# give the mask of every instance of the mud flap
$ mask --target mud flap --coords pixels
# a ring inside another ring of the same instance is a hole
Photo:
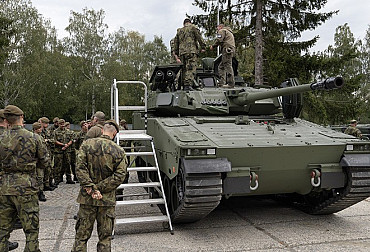
[[[215,159],[182,159],[182,167],[183,167],[186,174],[195,173],[211,173],[226,172],[230,172],[231,170],[231,162],[228,161],[227,158],[217,158]]]

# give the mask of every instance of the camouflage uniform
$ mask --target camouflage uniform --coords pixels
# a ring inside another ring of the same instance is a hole
[[[218,73],[220,77],[220,81],[219,85],[223,85],[227,84],[233,88],[235,84],[234,77],[234,72],[232,66],[232,58],[235,57],[235,42],[234,37],[232,31],[229,27],[224,27],[222,24],[222,28],[219,29],[217,33],[217,37],[213,46],[214,47],[220,46],[221,48],[222,57],[221,62],[218,67]]]
[[[21,221],[26,238],[26,243],[24,251],[39,251],[38,232],[39,234],[39,204],[37,194],[39,190],[36,178],[36,163],[45,169],[49,164],[49,159],[47,151],[45,147],[42,143],[41,137],[28,131],[21,126],[14,126],[9,130],[4,132],[0,137],[0,158],[2,161],[2,169],[0,172],[0,251],[7,251],[8,241],[10,233],[13,229],[13,225],[18,215]]]
[[[178,29],[176,35],[174,39],[174,51],[175,55],[179,56],[181,61],[183,64],[183,77],[182,75],[184,87],[190,87],[193,85],[196,71],[198,55],[201,49],[205,49],[205,43],[202,37],[198,28],[194,25],[189,22],[184,22],[184,27]]]
[[[47,129],[43,129],[40,135],[42,136],[46,144],[47,148],[50,157],[51,159],[52,153],[51,154],[52,143],[53,141],[52,136],[49,130]],[[44,174],[44,187],[50,187],[50,181],[52,180],[53,176],[53,171],[52,173],[53,167],[52,169],[52,165],[50,162],[50,166],[45,169]]]
[[[96,218],[99,240],[97,247],[97,251],[111,251],[111,242],[115,215],[116,193],[116,189],[123,181],[126,175],[127,161],[124,150],[114,143],[108,136],[104,135],[98,138],[89,139],[83,142],[78,152],[76,171],[81,187],[77,200],[80,205],[76,226],[75,242],[72,251],[87,251],[87,242],[91,235]],[[99,190],[104,198],[100,200],[93,199],[85,190],[86,187],[90,187],[94,190]]]
[[[356,137],[361,138],[362,134],[360,130],[357,128],[355,127],[357,126],[349,126],[345,131],[344,133],[350,135],[352,135]]]
[[[63,146],[62,146],[55,144],[54,155],[54,177],[56,184],[58,184],[63,181],[63,175],[66,174],[67,182],[71,182],[72,181],[70,161],[70,155],[68,155],[68,152],[71,147],[69,146],[67,149],[63,150]],[[58,142],[66,144],[73,140],[73,136],[71,132],[70,132],[65,129],[64,129],[59,128],[54,131],[54,142],[58,141]]]

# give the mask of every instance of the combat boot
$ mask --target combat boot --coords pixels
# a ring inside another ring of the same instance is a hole
[[[39,201],[45,202],[46,200],[46,198],[43,192],[44,191],[39,191],[38,195]]]
[[[18,242],[12,242],[8,241],[8,251],[10,251],[16,249],[18,246]]]

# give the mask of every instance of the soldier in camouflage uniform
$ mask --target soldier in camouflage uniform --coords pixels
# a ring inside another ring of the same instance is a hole
[[[57,185],[61,182],[63,182],[63,175],[66,174],[67,184],[74,184],[72,177],[71,171],[70,160],[68,153],[68,151],[71,146],[73,142],[73,134],[65,129],[65,120],[63,119],[58,120],[59,128],[54,131],[54,140],[55,144],[54,153],[54,172],[55,170],[54,176],[55,182]]]
[[[235,43],[234,36],[231,29],[229,27],[225,27],[224,24],[219,24],[217,27],[218,32],[217,33],[217,37],[213,45],[210,46],[211,51],[214,47],[220,46],[222,55],[221,62],[218,67],[218,72],[220,79],[219,85],[226,88],[230,88],[234,87],[235,83],[234,78],[234,72],[232,66],[232,58],[235,57]]]
[[[98,111],[94,114],[92,122],[92,126],[88,131],[86,135],[85,139],[93,138],[101,136],[103,127],[105,120],[105,115],[102,111]]]
[[[75,146],[76,138],[76,133],[72,130],[70,130],[70,123],[68,122],[66,122],[66,131],[72,134],[72,144],[68,150],[67,152],[69,156],[70,162],[71,171],[73,175],[73,181],[78,181],[77,178],[75,171],[76,163],[76,150]]]
[[[200,51],[204,52],[206,45],[201,35],[199,30],[196,26],[191,23],[190,19],[186,18],[183,23],[184,25],[183,27],[178,29],[176,35],[174,39],[174,56],[176,59],[177,63],[183,63],[183,72],[182,79],[183,77],[184,90],[192,90],[193,85],[196,71],[197,63],[198,56]]]
[[[43,192],[44,188],[44,178],[45,170],[41,167],[38,165],[37,164],[36,169],[37,179],[39,187],[39,191],[38,196],[39,200],[45,202],[46,200],[46,198]],[[36,122],[32,124],[33,133],[41,136],[42,131],[42,127],[40,123],[38,122]],[[45,148],[47,149],[45,139],[42,138],[42,143],[43,143]]]
[[[44,139],[47,146],[50,158],[52,156],[51,152],[52,146],[52,142],[53,142],[51,134],[49,128],[48,130],[49,123],[49,119],[46,117],[40,117],[38,121],[41,125],[42,126],[42,130],[40,134]],[[52,181],[53,178],[52,165],[51,166],[47,168],[44,172],[44,191],[52,191],[55,189],[54,185]]]
[[[2,135],[5,130],[7,130],[8,125],[7,124],[5,121],[4,110],[5,109],[0,109],[0,135]],[[18,243],[16,242],[12,242],[8,241],[8,247],[9,251],[16,249],[18,247]],[[1,173],[1,166],[0,168],[0,175]],[[20,222],[19,217],[17,221]],[[22,228],[21,226],[20,229]]]
[[[87,251],[87,243],[91,235],[94,225],[95,219],[97,222],[97,228],[99,239],[97,246],[97,252],[111,251],[111,242],[115,216],[116,193],[116,189],[123,181],[127,172],[127,160],[124,150],[115,143],[112,140],[119,130],[118,124],[111,119],[104,124],[102,136],[85,140],[78,151],[76,172],[81,186],[77,201],[80,205],[75,229],[76,229],[75,240],[72,251]]]
[[[0,137],[0,159],[2,162],[2,168],[0,172],[0,251],[8,251],[8,240],[14,224],[18,215],[21,221],[26,238],[26,243],[24,251],[31,252],[36,252],[40,251],[38,238],[39,232],[39,203],[37,194],[39,189],[37,184],[36,173],[36,164],[43,168],[47,167],[49,164],[48,152],[42,142],[42,138],[23,128],[23,111],[14,105],[7,105],[4,110],[5,119],[11,128],[4,132]]]
[[[352,135],[358,138],[362,138],[362,134],[360,130],[357,127],[357,121],[355,120],[351,120],[350,122],[350,126],[346,129],[344,133],[350,135]]]

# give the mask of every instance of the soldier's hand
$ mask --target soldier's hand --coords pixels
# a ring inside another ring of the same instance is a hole
[[[100,200],[102,197],[101,193],[99,192],[101,191],[95,190],[92,195],[92,198],[95,199]]]
[[[176,60],[177,63],[181,63],[181,61],[178,57]]]
[[[90,195],[91,195],[92,191],[92,187],[86,187],[84,188],[86,192]]]
[[[213,46],[211,44],[210,49],[211,50],[213,50]]]

